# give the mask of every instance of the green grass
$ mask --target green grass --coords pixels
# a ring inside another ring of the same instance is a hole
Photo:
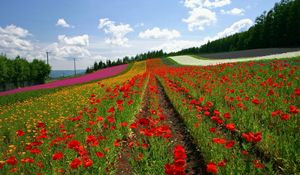
[[[46,89],[37,90],[33,91],[22,92],[14,94],[3,96],[0,97],[0,106],[6,105],[18,102],[21,102],[28,99],[35,98],[45,95],[57,92],[61,90],[62,88],[61,86],[60,88]]]
[[[169,57],[164,57],[160,59],[162,60],[162,61],[165,65],[174,66],[184,66],[180,64],[175,61]]]

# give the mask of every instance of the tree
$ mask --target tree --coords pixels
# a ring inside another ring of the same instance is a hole
[[[38,83],[40,84],[45,83],[46,78],[48,77],[51,71],[51,69],[50,65],[46,64],[45,62],[40,60],[34,59],[30,65],[31,82]]]
[[[8,78],[8,71],[7,62],[7,58],[5,56],[1,55],[0,56],[0,82],[2,90],[6,90],[6,87],[5,82]]]

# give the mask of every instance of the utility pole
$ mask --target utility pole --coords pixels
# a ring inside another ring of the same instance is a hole
[[[74,71],[76,77],[76,59],[74,57]]]
[[[48,51],[46,52],[47,58],[47,65],[49,65],[49,56],[48,58],[49,52]]]

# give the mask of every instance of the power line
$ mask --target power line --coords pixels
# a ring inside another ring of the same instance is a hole
[[[74,58],[73,57],[74,61],[74,71],[76,77],[76,59]]]
[[[49,53],[51,53],[47,51],[46,53],[47,57],[47,65],[49,65]]]

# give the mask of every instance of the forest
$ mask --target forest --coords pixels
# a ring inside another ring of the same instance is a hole
[[[14,59],[10,59],[5,55],[0,55],[0,91],[4,91],[9,89],[27,86],[28,85],[40,84],[45,83],[46,78],[48,77],[51,71],[51,67],[43,61],[36,59],[35,59],[31,62],[29,62],[25,59],[18,56]]]
[[[195,47],[181,50],[182,51],[170,53],[170,55],[195,54],[223,52],[242,50],[262,48],[271,48],[300,47],[300,0],[283,0],[280,2],[275,4],[273,8],[267,12],[263,12],[263,14],[256,18],[255,23],[248,31],[242,32],[213,41],[210,41],[203,45],[199,47]]]

